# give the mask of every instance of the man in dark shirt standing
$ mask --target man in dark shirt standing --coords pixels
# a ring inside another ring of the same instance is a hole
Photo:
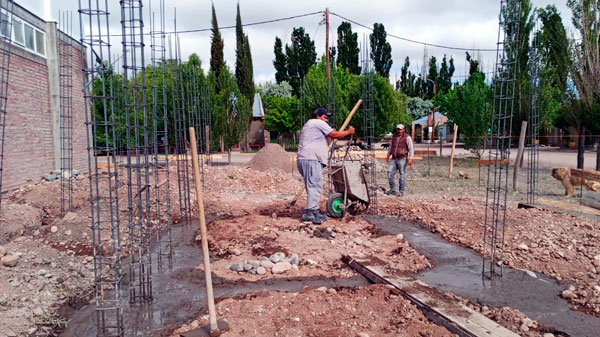
[[[389,164],[388,171],[388,177],[390,188],[386,194],[390,195],[404,196],[406,173],[406,168],[407,164],[411,166],[414,155],[413,143],[411,137],[405,133],[405,128],[403,124],[398,124],[396,127],[396,134],[392,137],[392,141],[387,154],[386,160]],[[399,171],[400,175],[399,180],[399,192],[396,192],[395,177],[396,171]]]

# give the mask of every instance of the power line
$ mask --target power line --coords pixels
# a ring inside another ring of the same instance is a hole
[[[403,37],[387,33],[387,37],[388,36],[401,40],[412,43],[421,44],[421,45],[435,47],[445,49],[454,50],[469,51],[492,52],[496,52],[498,49],[491,49],[471,48],[467,48],[448,46],[423,42]],[[356,25],[373,31],[373,28],[367,26],[345,17],[334,12],[330,12],[330,14],[352,23]]]

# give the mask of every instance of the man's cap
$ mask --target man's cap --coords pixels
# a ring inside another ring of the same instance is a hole
[[[318,116],[326,115],[327,116],[331,116],[332,114],[332,113],[328,111],[324,108],[320,107],[313,111],[313,115]]]
[[[406,127],[402,124],[398,124],[396,127],[396,129],[403,129]]]

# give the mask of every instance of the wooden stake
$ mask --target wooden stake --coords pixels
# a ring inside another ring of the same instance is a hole
[[[412,138],[414,144],[415,140],[415,138],[414,140],[415,134],[415,124],[412,124],[411,127],[411,140]]]
[[[450,157],[450,161],[448,177],[450,179],[452,175],[453,165],[453,159],[455,148],[457,135],[458,125],[456,124],[454,124],[454,129],[453,139]]]
[[[201,242],[203,257],[206,288],[208,304],[210,332],[219,330],[217,322],[215,306],[210,265],[210,259],[207,238],[207,233],[203,199],[202,186],[200,177],[199,160],[197,149],[195,131],[193,127],[189,128],[190,141],[192,153],[192,159],[194,175],[195,188],[198,207],[198,215],[200,224],[201,238]]]
[[[527,121],[522,121],[522,125],[520,133],[519,144],[516,161],[515,160],[513,179],[513,188],[516,192],[518,185],[518,180],[519,164],[523,156],[525,139],[527,128]]]
[[[351,120],[361,104],[363,100],[359,99],[353,108],[348,115],[346,119],[341,127],[339,131],[344,131],[348,126]],[[289,206],[290,207],[294,205],[305,190],[305,185],[302,185],[299,189],[294,198],[290,203]],[[333,147],[334,142],[333,142],[329,144],[328,152],[331,151],[332,145]]]

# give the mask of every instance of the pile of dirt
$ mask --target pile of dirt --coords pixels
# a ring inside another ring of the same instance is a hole
[[[265,147],[260,150],[249,163],[248,167],[254,170],[263,172],[273,168],[282,170],[287,173],[293,172],[293,167],[292,156],[288,153],[278,144],[266,144]]]

